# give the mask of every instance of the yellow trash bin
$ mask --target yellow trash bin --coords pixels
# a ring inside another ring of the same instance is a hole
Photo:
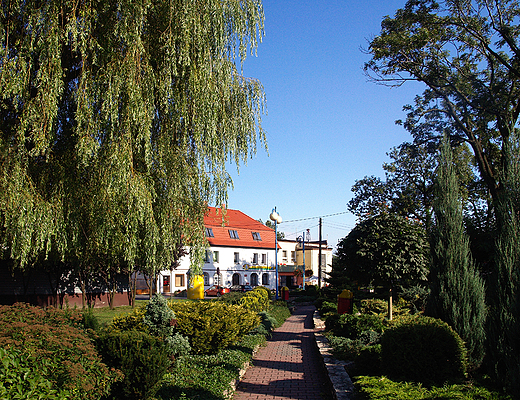
[[[203,275],[195,275],[192,279],[192,286],[187,288],[187,298],[190,299],[204,299],[204,279]]]

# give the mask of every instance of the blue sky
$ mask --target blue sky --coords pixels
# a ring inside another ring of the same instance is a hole
[[[415,82],[400,88],[389,88],[368,82],[362,71],[363,63],[369,60],[369,56],[361,51],[360,47],[367,47],[367,40],[379,33],[381,20],[386,15],[393,16],[396,10],[404,6],[406,0],[264,0],[265,24],[265,35],[258,48],[257,56],[248,56],[244,64],[244,75],[257,78],[264,85],[267,101],[267,115],[263,116],[262,125],[267,132],[268,154],[261,149],[246,165],[241,165],[238,175],[233,164],[228,168],[234,183],[234,190],[229,190],[228,208],[241,210],[251,217],[265,221],[275,205],[284,222],[278,227],[289,238],[294,238],[309,228],[312,240],[318,240],[318,217],[324,217],[322,235],[332,247],[354,227],[357,219],[347,211],[346,205],[352,197],[351,189],[355,181],[368,175],[385,176],[381,165],[389,160],[386,154],[393,147],[410,140],[410,135],[401,127],[394,124],[395,120],[404,118],[403,105],[412,103],[415,95],[423,92],[423,87]]]

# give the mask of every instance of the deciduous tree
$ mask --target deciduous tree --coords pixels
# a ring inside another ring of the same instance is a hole
[[[244,163],[256,152],[258,141],[266,146],[260,118],[265,104],[263,89],[258,80],[242,76],[240,66],[249,51],[254,52],[263,34],[264,15],[260,0],[213,0],[179,1],[148,0],[40,1],[1,2],[0,13],[0,234],[2,250],[23,269],[41,256],[53,251],[82,268],[96,266],[105,271],[136,267],[146,272],[168,268],[174,263],[179,244],[190,246],[194,265],[198,267],[204,246],[203,218],[208,202],[223,203],[231,181],[226,169],[227,162]]]
[[[383,212],[378,215],[361,222],[350,232],[348,236],[339,242],[333,267],[333,276],[343,275],[362,284],[367,284],[383,285],[390,289],[389,304],[389,318],[392,319],[392,286],[398,282],[415,281],[425,280],[428,274],[429,258],[429,246],[424,227],[403,217],[387,212]]]

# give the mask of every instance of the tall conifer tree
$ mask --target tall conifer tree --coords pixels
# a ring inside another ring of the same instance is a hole
[[[520,155],[518,137],[514,135],[504,143],[507,156],[505,160],[503,171],[503,191],[496,211],[499,234],[496,242],[495,261],[495,268],[490,279],[490,289],[489,293],[490,307],[488,326],[488,345],[489,357],[495,377],[513,394],[520,396],[520,284],[520,227],[519,223],[520,201]]]
[[[23,268],[51,252],[82,268],[97,266],[110,275],[122,265],[153,271],[173,265],[180,244],[189,245],[196,267],[204,249],[203,218],[208,202],[225,203],[231,181],[226,169],[227,162],[244,163],[256,152],[258,142],[266,146],[260,118],[264,107],[264,91],[259,81],[242,76],[241,65],[249,51],[254,52],[263,35],[263,8],[260,0],[119,0],[43,0],[1,2],[0,22],[0,250]]]
[[[444,138],[441,148],[439,164],[435,183],[433,207],[436,222],[432,230],[432,250],[433,260],[430,277],[431,291],[426,311],[429,315],[442,319],[454,328],[466,343],[470,363],[475,368],[481,364],[484,356],[486,311],[484,283],[471,258],[470,252],[469,239],[464,229],[462,208],[457,178],[452,159],[452,152],[447,139]]]

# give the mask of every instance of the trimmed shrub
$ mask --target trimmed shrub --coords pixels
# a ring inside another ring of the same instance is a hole
[[[102,362],[91,339],[83,329],[83,317],[80,311],[74,310],[63,310],[51,308],[45,310],[25,304],[18,303],[12,306],[0,306],[0,348],[18,350],[10,353],[4,360],[8,363],[17,363],[21,369],[30,367],[33,378],[39,376],[36,386],[47,385],[47,381],[52,383],[52,390],[58,393],[63,393],[61,398],[80,399],[98,399],[109,393],[111,385],[121,377],[120,373],[109,369]],[[29,365],[26,360],[32,360]]]
[[[170,302],[169,306],[173,309],[177,318],[177,331],[188,338],[193,352],[200,354],[208,354],[215,353],[225,348],[234,343],[254,328],[259,325],[260,319],[256,313],[248,310],[243,307],[235,305],[229,305],[219,301],[188,301],[184,302]]]
[[[167,372],[171,364],[170,355],[166,343],[161,339],[152,336],[144,332],[133,330],[121,332],[116,330],[112,330],[101,334],[97,340],[99,349],[104,361],[110,366],[121,370],[124,374],[124,381],[114,384],[111,395],[118,399],[151,399],[158,388],[158,383]]]
[[[428,385],[442,385],[446,382],[455,382],[464,378],[466,369],[466,352],[463,342],[458,334],[443,321],[428,317],[419,317],[397,325],[386,330],[381,339],[382,373],[392,379],[419,382]]]
[[[382,332],[384,329],[383,319],[376,315],[362,314],[344,314],[339,317],[338,323],[334,325],[333,333],[337,336],[341,336],[357,340],[362,332],[370,330],[377,332]]]
[[[377,344],[364,347],[360,350],[359,355],[355,359],[355,369],[356,375],[366,375],[375,376],[380,375],[381,369],[381,344]]]
[[[256,312],[266,311],[269,305],[269,297],[266,291],[258,288],[256,288],[253,290],[245,293],[241,298],[238,303],[240,305],[249,310]]]
[[[321,307],[319,308],[321,316],[322,315],[323,316],[332,314],[337,313],[337,304],[333,302],[328,301],[324,301],[321,303]]]
[[[266,292],[268,300],[271,300],[272,298],[272,291],[267,288],[263,286],[258,286],[254,289],[257,290],[262,290]]]
[[[147,327],[144,323],[144,319],[146,312],[146,306],[142,305],[135,307],[132,312],[128,313],[129,314],[114,316],[111,327],[115,329],[123,331],[136,330],[143,331],[147,332]]]

